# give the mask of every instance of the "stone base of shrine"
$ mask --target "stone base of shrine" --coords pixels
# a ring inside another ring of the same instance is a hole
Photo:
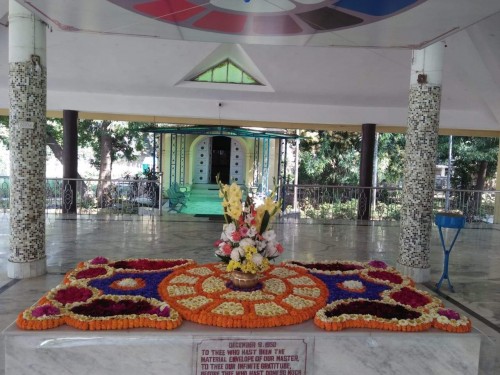
[[[5,365],[6,375],[39,374],[117,374],[244,375],[308,375],[343,374],[477,374],[479,365],[480,337],[479,333],[455,334],[434,330],[418,333],[400,333],[371,330],[352,329],[338,332],[327,332],[319,329],[310,321],[299,325],[268,329],[224,329],[185,322],[180,328],[170,331],[143,329],[116,331],[80,331],[66,326],[46,331],[23,331],[12,325],[3,332],[5,340]]]

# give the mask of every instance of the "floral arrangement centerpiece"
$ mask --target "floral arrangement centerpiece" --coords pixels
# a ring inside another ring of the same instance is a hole
[[[219,186],[219,196],[223,199],[222,204],[224,211],[225,222],[220,239],[215,242],[215,253],[227,266],[226,270],[233,273],[232,282],[238,287],[248,287],[255,286],[258,281],[258,274],[266,270],[270,266],[270,261],[281,255],[284,249],[281,244],[276,241],[276,233],[270,227],[270,223],[273,218],[280,210],[281,202],[275,200],[277,187],[264,199],[262,204],[257,207],[252,197],[248,196],[244,204],[242,200],[243,194],[241,189],[234,181],[231,185],[223,184],[217,179]],[[242,281],[249,279],[253,281]]]

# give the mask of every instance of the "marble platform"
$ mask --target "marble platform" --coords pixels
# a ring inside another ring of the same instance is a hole
[[[397,333],[384,331],[353,329],[337,332],[325,332],[309,321],[299,325],[269,329],[223,329],[186,322],[179,328],[173,331],[163,331],[144,329],[92,332],[63,327],[46,331],[23,331],[12,325],[3,332],[5,343],[5,371],[6,375],[59,374],[118,374],[241,375],[310,375],[337,374],[462,374],[478,374],[481,337],[477,332],[466,334],[453,334],[435,330],[418,333]],[[269,343],[271,351],[262,352],[274,355],[270,363],[255,357],[260,347],[267,347]],[[248,348],[256,348],[244,353],[238,343],[243,343]],[[229,352],[230,347],[241,352]],[[254,364],[248,367],[245,362]]]

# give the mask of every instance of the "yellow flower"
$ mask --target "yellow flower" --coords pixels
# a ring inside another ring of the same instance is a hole
[[[235,183],[237,182],[233,182],[228,188],[229,194],[230,199],[234,199],[241,200],[242,198],[242,193],[241,188]]]
[[[227,266],[226,270],[229,272],[234,271],[232,270],[240,269],[242,265],[241,264],[240,262],[232,260],[231,259]]]
[[[226,208],[227,214],[234,220],[238,220],[241,215],[242,211],[241,205],[239,206],[233,206],[231,205]]]

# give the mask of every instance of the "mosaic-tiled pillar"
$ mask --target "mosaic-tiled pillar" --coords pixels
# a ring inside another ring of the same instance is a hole
[[[46,273],[45,238],[45,193],[46,159],[46,106],[45,25],[30,12],[13,0],[9,0],[9,90],[10,108],[9,112],[10,134],[10,253],[7,269],[8,276],[17,279],[39,276]]]
[[[432,209],[434,192],[435,170],[440,112],[442,63],[444,44],[440,42],[413,53],[411,81],[409,97],[408,127],[406,137],[405,162],[402,206],[401,211],[400,250],[397,268],[403,273],[411,277],[417,282],[430,281],[430,266],[429,262],[430,248],[430,239],[432,227]]]

